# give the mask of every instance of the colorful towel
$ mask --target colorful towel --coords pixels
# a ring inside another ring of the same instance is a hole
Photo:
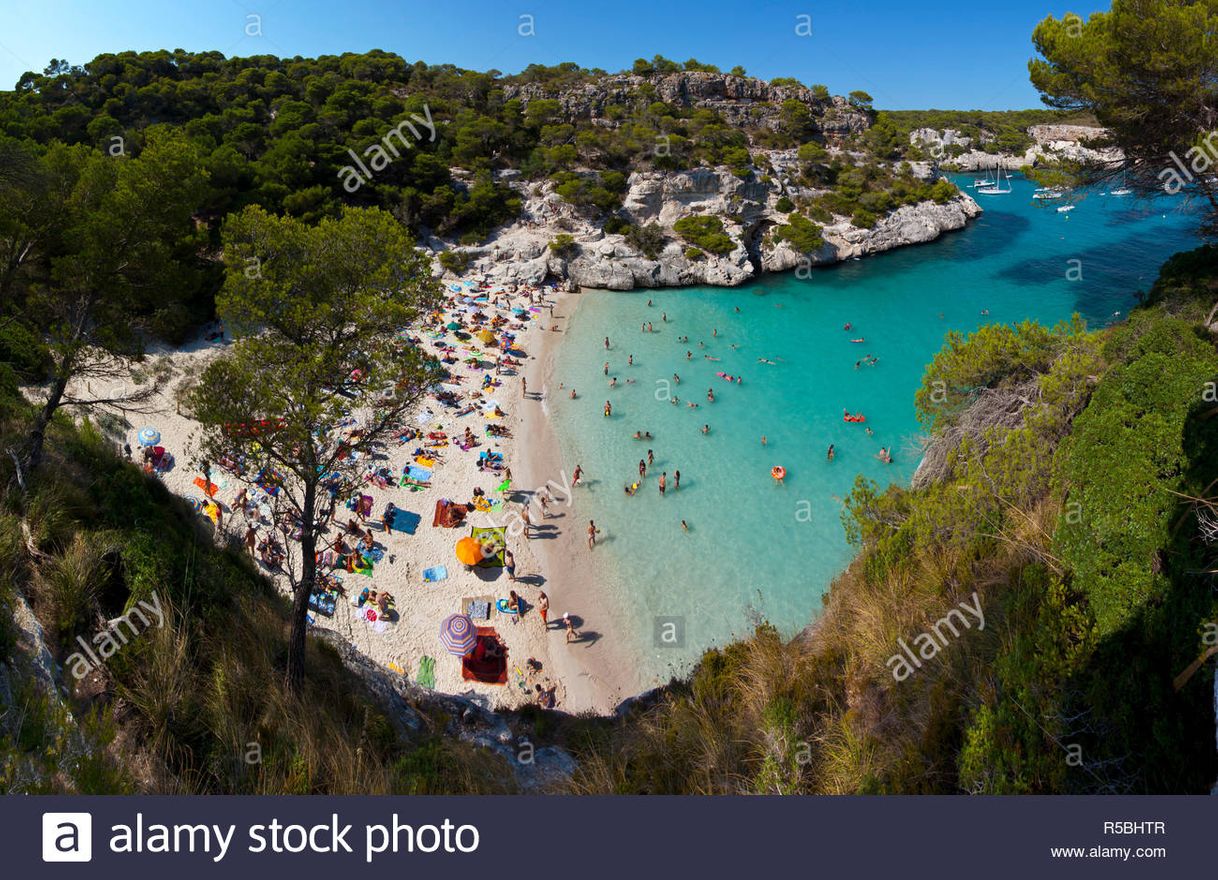
[[[425,583],[437,582],[445,580],[448,576],[448,571],[446,566],[441,565],[428,568],[423,571],[423,579]]]
[[[429,656],[425,656],[421,658],[419,666],[419,672],[417,680],[418,684],[426,688],[434,689],[436,683],[435,678],[435,659]]]
[[[405,474],[405,478],[416,483],[425,483],[431,480],[433,473],[432,469],[422,467],[413,464],[407,467]]]
[[[490,615],[490,603],[485,601],[471,600],[468,604],[467,612],[470,617],[476,620],[488,620]]]
[[[193,479],[193,484],[199,488],[209,497],[214,497],[219,490],[220,486],[206,480],[201,476]]]

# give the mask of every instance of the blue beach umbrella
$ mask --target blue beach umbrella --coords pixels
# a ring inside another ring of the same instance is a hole
[[[154,446],[159,443],[161,439],[161,433],[152,427],[145,427],[138,432],[137,441],[139,445],[145,447]]]
[[[468,615],[458,613],[448,616],[441,624],[440,639],[445,648],[450,654],[461,656],[468,654],[476,644],[476,631],[472,620]]]

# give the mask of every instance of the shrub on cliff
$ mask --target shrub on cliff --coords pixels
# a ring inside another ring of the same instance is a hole
[[[735,249],[735,244],[725,231],[721,220],[717,216],[701,215],[692,215],[679,219],[674,225],[674,230],[688,242],[704,251],[718,255],[725,255]]]
[[[577,255],[580,249],[579,245],[571,235],[566,233],[560,233],[548,245],[550,250],[557,256],[563,259],[570,259]]]
[[[774,232],[774,239],[787,242],[798,251],[805,254],[817,251],[823,247],[825,243],[819,226],[798,213],[791,213],[788,217],[788,223],[776,226]]]

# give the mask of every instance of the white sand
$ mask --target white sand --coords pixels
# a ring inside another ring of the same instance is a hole
[[[429,398],[423,407],[432,413],[424,430],[441,430],[455,440],[468,424],[481,445],[465,451],[451,444],[440,453],[429,488],[420,491],[394,486],[384,490],[368,483],[362,491],[373,496],[373,519],[378,518],[388,502],[422,517],[415,534],[373,532],[386,553],[371,577],[342,572],[348,599],[365,587],[389,591],[396,599],[397,621],[369,623],[363,609],[340,597],[333,618],[316,615],[316,626],[336,630],[376,662],[416,680],[423,656],[435,658],[436,690],[476,697],[491,707],[515,706],[533,700],[535,683],[557,686],[558,706],[569,711],[607,712],[638,687],[629,662],[615,642],[607,602],[599,601],[584,530],[588,521],[579,515],[579,488],[567,492],[574,463],[563,465],[545,412],[552,352],[563,334],[547,328],[565,325],[566,295],[545,290],[540,314],[534,311],[523,329],[510,325],[519,346],[531,354],[522,370],[529,384],[530,398],[522,399],[519,376],[500,375],[501,386],[486,393],[508,414],[505,420],[490,422],[479,411],[460,417]],[[139,457],[135,434],[147,424],[161,432],[160,445],[175,456],[175,468],[159,476],[174,493],[202,500],[203,492],[192,481],[203,474],[194,466],[197,424],[179,414],[175,401],[177,385],[195,375],[224,347],[217,343],[203,342],[154,355],[144,367],[163,377],[148,414],[134,417],[127,439]],[[437,637],[444,617],[462,609],[462,599],[477,597],[506,598],[513,587],[532,606],[520,620],[492,610],[491,619],[474,623],[494,627],[508,651],[508,684],[490,685],[462,679],[460,659],[445,652]],[[531,489],[550,481],[553,497],[548,518],[533,501],[530,518],[540,527],[537,538],[526,540],[520,535],[519,504],[507,500],[488,513],[471,512],[463,526],[451,529],[432,526],[434,506],[440,497],[467,504],[478,485],[493,499],[503,474],[477,469],[478,453],[484,450],[501,451],[513,475],[517,503],[531,498]],[[453,548],[472,526],[506,526],[520,581],[513,585],[501,568],[465,569],[455,558]],[[231,506],[243,482],[214,465],[211,473],[224,509],[223,528],[238,543],[246,530],[244,515]],[[487,370],[450,364],[464,399],[478,388]],[[377,462],[399,476],[419,441],[399,445],[390,440],[387,461]],[[510,315],[511,306],[529,306],[526,291],[510,296],[500,294],[500,307],[483,306],[484,313]],[[568,611],[586,636],[569,644],[560,619]],[[422,570],[439,564],[448,567],[447,580],[424,584]],[[544,628],[536,606],[542,589],[550,598],[550,627]],[[485,437],[486,424],[507,424],[512,438]],[[458,358],[468,357],[471,344],[495,356],[475,340],[458,345]],[[287,576],[266,571],[286,593]],[[343,524],[354,514],[340,506],[336,519]],[[541,663],[540,673],[531,672],[526,661],[531,658]],[[545,304],[560,300],[552,318]],[[337,535],[332,530],[318,546]],[[171,371],[168,382],[160,371]]]

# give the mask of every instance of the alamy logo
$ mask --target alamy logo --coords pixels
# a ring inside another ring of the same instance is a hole
[[[42,857],[44,862],[90,862],[92,855],[92,838],[91,834],[92,818],[90,813],[44,813],[42,819]]]

